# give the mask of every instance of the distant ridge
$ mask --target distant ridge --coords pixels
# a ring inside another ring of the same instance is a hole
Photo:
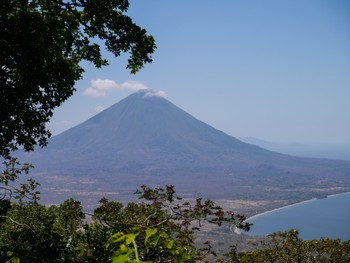
[[[300,157],[325,158],[337,160],[343,160],[350,161],[350,144],[338,143],[279,143],[261,140],[256,138],[248,137],[243,138],[238,138],[242,141],[251,144],[256,145],[269,150]]]
[[[141,184],[162,185],[166,183],[175,184],[181,191],[195,194],[199,193],[218,198],[265,198],[266,193],[275,194],[276,199],[318,196],[350,189],[350,162],[321,159],[301,158],[293,157],[270,151],[241,141],[218,130],[193,117],[166,99],[146,90],[135,93],[117,103],[81,124],[66,131],[50,139],[49,146],[43,149],[38,149],[22,158],[35,164],[34,173],[43,175],[44,185],[50,184],[50,189],[54,189],[55,182],[61,187],[84,190],[114,191],[134,190]],[[71,185],[68,180],[76,182]]]

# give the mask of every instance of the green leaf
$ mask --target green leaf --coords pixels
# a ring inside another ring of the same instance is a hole
[[[150,237],[157,233],[158,230],[155,228],[148,228],[145,230],[146,233],[145,241],[144,242],[146,246]]]
[[[120,242],[125,240],[125,234],[123,232],[119,232],[117,233],[112,235],[108,240],[106,246],[107,248],[112,244]]]
[[[135,233],[132,233],[125,235],[125,241],[126,245],[128,245],[132,243],[136,238],[139,234],[139,232]]]
[[[166,242],[165,243],[167,248],[169,249],[173,248],[174,244],[174,240],[172,239],[168,240],[170,239],[166,240]]]
[[[169,238],[169,236],[165,231],[161,231],[160,234],[161,237],[165,239]]]
[[[20,259],[18,257],[14,257],[9,260],[4,263],[20,263]]]
[[[113,256],[112,261],[112,263],[123,263],[130,262],[129,260],[130,256],[134,251],[133,249],[129,249],[125,254],[120,254],[116,256]]]

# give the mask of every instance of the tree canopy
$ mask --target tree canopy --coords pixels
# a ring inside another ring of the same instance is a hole
[[[211,262],[205,260],[206,256],[213,251],[207,242],[204,247],[198,248],[195,243],[195,233],[199,231],[205,223],[217,225],[228,224],[245,230],[249,230],[250,224],[244,222],[245,216],[226,211],[212,201],[199,198],[192,202],[182,201],[180,197],[175,196],[174,186],[153,189],[143,185],[137,193],[140,202],[131,202],[126,205],[103,198],[100,202],[100,206],[95,209],[88,220],[84,222],[85,215],[79,202],[72,199],[67,200],[58,206],[45,207],[29,200],[18,203],[11,203],[6,210],[0,213],[0,259],[13,260],[17,259],[21,262],[139,262]]]
[[[92,62],[97,68],[108,65],[108,61],[102,57],[100,43],[104,43],[106,49],[117,57],[123,53],[129,53],[127,68],[134,74],[146,63],[152,62],[151,54],[156,50],[155,42],[153,37],[147,34],[146,30],[136,25],[126,13],[129,7],[129,0],[2,0],[0,10],[0,155],[8,158],[10,151],[23,147],[27,151],[33,150],[34,145],[46,146],[50,133],[45,125],[53,115],[53,109],[59,106],[74,93],[74,83],[81,78],[84,71],[80,63],[83,60]]]
[[[235,226],[244,230],[249,230],[250,224],[245,222],[244,216],[223,209],[212,201],[200,198],[190,201],[183,200],[176,196],[173,186],[167,186],[163,188],[150,188],[144,185],[136,193],[139,197],[139,201],[124,204],[104,198],[100,200],[100,205],[91,213],[84,213],[80,201],[69,199],[58,206],[54,205],[47,207],[27,199],[17,203],[8,203],[6,209],[0,210],[0,258],[6,262],[78,262],[161,263],[167,262],[180,263],[210,262],[225,263],[256,263],[315,262],[344,263],[350,261],[350,241],[341,241],[336,239],[302,240],[296,230],[273,233],[255,243],[256,247],[248,250],[237,251],[233,240],[229,241],[232,251],[218,251],[223,248],[212,246],[212,239],[202,243],[205,239],[198,240],[198,233],[204,231],[210,231],[211,227],[220,226],[226,227]]]
[[[228,261],[231,262],[252,263],[259,262],[264,262],[268,263],[272,262],[276,263],[293,262],[298,263],[307,262],[320,263],[318,262],[327,263],[336,263],[349,262],[350,258],[350,241],[344,241],[342,242],[338,239],[322,238],[318,240],[302,240],[299,236],[299,232],[292,229],[284,232],[276,232],[268,235],[265,240],[263,240],[256,245],[261,248],[251,251],[247,251],[236,254],[231,254],[231,257],[236,261]]]

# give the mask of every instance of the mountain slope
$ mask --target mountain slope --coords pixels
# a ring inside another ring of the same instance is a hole
[[[47,148],[42,150],[40,156],[35,163],[51,164],[49,170],[68,165],[80,165],[85,168],[106,166],[106,162],[113,166],[111,171],[116,172],[126,166],[134,166],[133,173],[144,173],[148,169],[159,169],[162,164],[158,161],[167,160],[167,165],[175,166],[188,164],[190,166],[196,165],[205,169],[209,167],[220,168],[223,164],[218,165],[213,159],[224,158],[236,156],[232,161],[249,158],[253,155],[257,158],[266,158],[266,155],[277,155],[240,141],[217,130],[193,117],[163,98],[148,95],[144,92],[139,92],[132,95],[85,122],[57,136],[53,137]]]
[[[214,128],[196,119],[167,100],[147,91],[142,91],[133,94],[81,124],[51,139],[47,148],[39,149],[28,155],[27,160],[36,165],[35,172],[50,175],[68,176],[72,180],[82,180],[87,178],[94,180],[95,184],[89,185],[89,189],[100,188],[108,188],[119,189],[123,187],[134,189],[142,183],[157,185],[167,183],[178,185],[184,191],[209,193],[214,196],[224,196],[247,193],[256,196],[265,191],[274,191],[280,195],[287,189],[297,195],[298,189],[307,192],[314,193],[323,189],[330,189],[347,190],[342,188],[350,186],[350,162],[321,159],[297,158],[270,151],[245,143]]]

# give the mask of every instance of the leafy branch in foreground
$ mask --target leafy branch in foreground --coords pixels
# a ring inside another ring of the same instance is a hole
[[[57,206],[46,207],[32,202],[12,203],[0,219],[0,257],[3,261],[16,262],[98,263],[153,263],[206,262],[229,263],[308,262],[341,263],[350,262],[350,241],[343,242],[331,239],[309,240],[303,241],[296,230],[274,233],[266,237],[264,241],[257,243],[257,249],[249,251],[238,251],[234,249],[224,257],[216,255],[209,242],[204,242],[204,247],[196,239],[197,234],[206,224],[213,225],[232,224],[246,230],[251,226],[243,221],[244,217],[225,211],[211,201],[204,201],[200,198],[191,202],[187,202],[175,196],[173,186],[152,189],[144,185],[137,193],[141,202],[124,204],[103,198],[100,202],[100,206],[95,209],[92,214],[84,213],[81,204],[77,201],[70,199]],[[84,221],[86,214],[88,220]]]
[[[152,189],[144,185],[136,192],[143,201],[139,204],[130,204],[122,210],[128,217],[127,224],[122,228],[108,240],[108,247],[112,244],[119,245],[113,257],[114,262],[194,262],[200,260],[203,262],[208,254],[215,254],[208,242],[206,242],[206,248],[202,249],[198,249],[195,243],[195,232],[200,231],[201,227],[206,223],[215,224],[220,226],[224,223],[232,224],[241,229],[248,231],[250,227],[249,223],[244,222],[245,217],[223,209],[210,200],[203,201],[203,198],[197,198],[194,203],[188,202],[182,202],[181,198],[175,196],[174,186],[166,186],[166,188],[158,188]],[[114,223],[110,221],[106,224],[110,225]],[[118,225],[118,220],[113,222]]]
[[[30,202],[36,203],[39,199],[39,191],[35,191],[40,184],[31,178],[27,179],[27,182],[25,183],[20,182],[19,177],[23,174],[28,174],[30,168],[34,167],[29,164],[25,164],[21,165],[16,158],[12,158],[9,160],[3,162],[4,168],[0,175],[0,201],[2,205],[0,207],[0,212],[3,208],[3,205],[10,202],[12,198],[19,200],[20,203],[25,199]]]
[[[129,53],[127,67],[133,75],[146,64],[152,62],[151,54],[156,50],[155,39],[128,17],[129,0],[118,1],[110,0],[2,0],[0,11],[0,102],[0,156],[8,158],[11,152],[21,146],[27,151],[33,150],[35,145],[46,146],[47,141],[51,134],[45,125],[53,115],[53,110],[73,95],[75,82],[82,78],[84,70],[81,62],[86,61],[91,62],[97,68],[108,65],[108,60],[102,56],[101,46],[117,58],[123,53]]]
[[[236,218],[233,213],[227,212],[210,201],[204,201],[200,198],[193,202],[182,202],[181,198],[175,196],[175,192],[173,186],[152,189],[143,185],[137,193],[140,199],[138,203],[131,202],[124,206],[120,203],[103,198],[100,202],[100,206],[94,210],[93,214],[87,214],[91,219],[83,223],[84,215],[80,202],[69,199],[59,206],[46,207],[35,203],[12,203],[0,221],[0,257],[10,260],[18,258],[27,262],[112,262],[164,262],[187,262],[204,261],[206,256],[213,252],[208,243],[204,249],[198,248],[195,242],[195,232],[198,232],[205,223],[220,225],[224,223],[234,224],[247,230],[250,225],[243,222],[243,217]]]
[[[23,227],[30,228],[30,226],[17,220],[16,216],[12,216],[10,210],[14,213],[18,212],[11,203],[13,199],[18,200],[20,204],[24,204],[25,199],[27,205],[36,205],[39,199],[39,191],[35,191],[39,184],[35,180],[31,178],[27,179],[27,182],[25,183],[20,182],[19,177],[22,174],[28,174],[29,169],[33,167],[32,165],[28,164],[21,165],[16,158],[11,158],[8,160],[3,162],[4,168],[0,175],[0,228],[2,232],[4,230],[3,226],[6,222],[6,221],[17,226]],[[5,263],[19,263],[20,259],[17,257],[13,257]],[[13,252],[8,251],[7,255],[11,256]]]

